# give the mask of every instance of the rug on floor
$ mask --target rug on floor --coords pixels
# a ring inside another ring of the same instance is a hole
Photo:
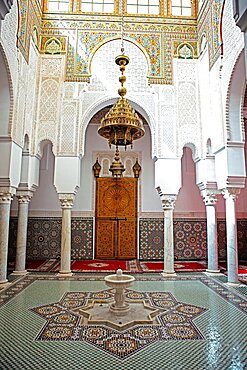
[[[238,268],[238,274],[247,274],[247,263],[239,263]],[[227,263],[225,262],[221,262],[219,263],[219,267],[222,273],[227,272]]]
[[[206,270],[206,267],[201,263],[200,263],[193,261],[189,262],[185,262],[181,261],[183,262],[175,262],[174,265],[175,271],[188,272],[192,271],[196,271],[201,272]],[[164,263],[160,261],[140,261],[140,265],[143,272],[162,272],[164,269]]]
[[[107,272],[114,272],[119,268],[126,272],[141,272],[140,267],[138,263],[138,261],[134,260],[129,261],[111,260],[75,260],[77,261],[72,261],[71,268],[72,272],[100,272],[98,271]]]
[[[49,259],[47,260],[39,260],[27,261],[26,265],[26,269],[31,272],[39,271],[40,272],[49,272],[54,271],[54,272],[59,270],[60,262],[59,260],[55,259]]]

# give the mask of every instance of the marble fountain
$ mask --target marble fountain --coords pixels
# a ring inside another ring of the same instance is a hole
[[[75,310],[81,315],[81,325],[105,325],[114,329],[120,330],[124,330],[138,324],[153,324],[157,315],[159,314],[159,309],[152,307],[144,300],[135,300],[126,298],[126,291],[132,284],[136,280],[133,276],[125,274],[124,275],[121,269],[117,269],[116,274],[106,275],[104,279],[106,285],[112,289],[105,291],[105,297],[103,293],[101,298],[97,298],[88,302],[86,306]]]

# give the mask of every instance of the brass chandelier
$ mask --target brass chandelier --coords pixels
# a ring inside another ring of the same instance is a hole
[[[125,97],[127,90],[124,86],[127,77],[124,74],[126,65],[129,63],[129,58],[124,53],[123,33],[124,29],[124,5],[122,0],[120,5],[121,11],[121,54],[115,58],[115,62],[120,68],[121,75],[119,79],[121,86],[118,90],[119,97],[117,101],[101,120],[101,125],[98,130],[99,135],[107,139],[110,149],[112,144],[116,145],[118,151],[118,146],[123,146],[126,148],[129,144],[132,149],[133,141],[143,136],[145,132],[142,121],[129,102]]]
[[[109,169],[112,173],[112,176],[117,178],[122,177],[122,173],[126,170],[121,162],[118,147],[123,145],[125,149],[130,145],[132,149],[134,140],[141,138],[145,133],[143,122],[125,97],[127,90],[124,86],[127,77],[124,74],[126,65],[129,63],[129,58],[124,54],[123,35],[123,25],[124,21],[123,16],[124,15],[123,0],[122,0],[121,37],[121,54],[115,58],[115,63],[119,65],[121,74],[119,80],[121,86],[118,90],[119,97],[117,101],[101,120],[101,124],[98,130],[99,135],[107,139],[110,147],[114,144],[116,147],[115,158]]]
[[[126,76],[124,75],[125,67],[129,62],[129,58],[124,54],[124,50],[122,47],[121,50],[122,54],[115,58],[115,63],[120,66],[121,75],[119,79],[121,86],[118,90],[119,97],[117,101],[101,120],[101,125],[98,130],[99,135],[107,139],[111,149],[111,145],[122,146],[126,148],[129,144],[132,149],[133,141],[140,138],[144,135],[145,131],[143,126],[143,122],[125,97],[127,90],[124,86],[126,80]]]

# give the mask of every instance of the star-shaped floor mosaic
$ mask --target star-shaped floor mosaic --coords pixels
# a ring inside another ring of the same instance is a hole
[[[138,316],[134,311],[143,307],[144,316],[139,319],[127,320],[126,317],[117,317],[115,321],[108,318],[100,318],[101,306],[104,313],[114,299],[114,291],[110,289],[96,292],[69,292],[64,294],[60,301],[46,305],[39,306],[31,309],[35,313],[46,319],[46,323],[36,338],[36,340],[49,341],[84,341],[104,350],[113,355],[123,359],[133,354],[151,344],[158,341],[167,340],[197,340],[204,339],[203,335],[196,326],[193,320],[207,310],[201,307],[177,301],[173,295],[169,292],[140,292],[132,290],[126,290],[126,302],[129,303],[135,317]],[[97,311],[96,317],[92,317],[94,310]]]

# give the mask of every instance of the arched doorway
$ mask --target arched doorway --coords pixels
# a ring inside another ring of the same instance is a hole
[[[85,155],[82,161],[82,177],[81,186],[78,191],[78,195],[82,194],[83,199],[79,206],[85,210],[88,208],[93,210],[94,222],[94,257],[100,258],[129,259],[138,258],[139,252],[139,238],[138,219],[147,213],[157,208],[156,199],[159,207],[160,205],[159,200],[154,187],[154,163],[151,157],[151,131],[146,121],[138,110],[138,114],[142,117],[146,133],[143,138],[135,141],[133,149],[127,148],[127,151],[120,147],[120,157],[125,169],[122,181],[124,187],[123,191],[119,189],[120,182],[111,183],[112,175],[109,170],[110,166],[114,159],[114,148],[109,149],[107,141],[101,137],[97,132],[101,119],[111,107],[107,106],[96,113],[90,120],[85,133]],[[103,179],[105,180],[104,190],[107,200],[101,200],[101,204],[103,208],[109,203],[109,199],[113,201],[115,192],[121,193],[131,200],[126,200],[123,196],[120,202],[126,204],[126,210],[111,209],[111,213],[99,212],[97,199],[99,188],[103,186]],[[97,158],[101,166],[99,182],[95,179],[92,171],[92,167]],[[139,179],[135,179],[132,167],[135,163],[137,158],[142,168]],[[99,216],[104,233],[105,239],[103,241],[102,231],[97,231],[97,223]],[[125,236],[119,237],[119,231],[124,229],[126,233]],[[129,248],[130,238],[135,247]],[[103,251],[98,249],[99,242],[102,249],[108,249]],[[130,196],[126,193],[133,191]],[[97,243],[97,237],[101,238]],[[110,189],[106,190],[109,184]]]

